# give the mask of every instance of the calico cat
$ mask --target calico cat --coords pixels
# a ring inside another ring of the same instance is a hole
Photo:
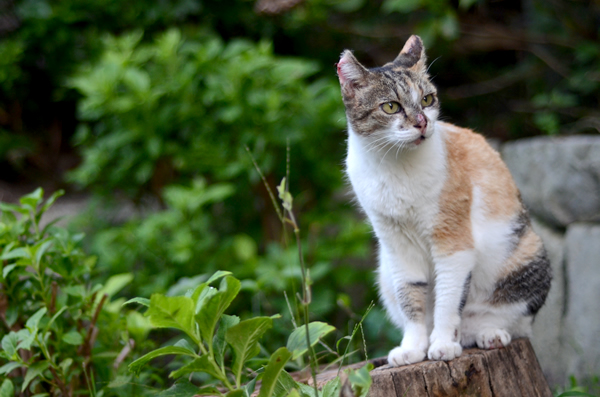
[[[463,347],[477,346],[483,349],[500,348],[509,344],[512,338],[529,335],[534,317],[544,302],[550,288],[551,270],[543,244],[532,228],[515,183],[500,157],[479,134],[438,120],[440,108],[437,92],[428,75],[423,44],[419,36],[411,36],[395,60],[381,67],[368,69],[361,65],[349,50],[344,51],[337,67],[348,123],[348,147],[346,171],[359,203],[370,220],[379,243],[378,284],[381,298],[391,320],[403,330],[402,344],[389,352],[388,360],[391,365],[398,366],[422,361],[427,357],[433,360],[451,360],[461,355]]]

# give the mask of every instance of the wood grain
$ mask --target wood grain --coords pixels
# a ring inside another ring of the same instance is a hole
[[[371,373],[373,382],[369,395],[371,397],[407,396],[422,397],[460,396],[471,397],[552,397],[551,391],[544,377],[532,347],[528,339],[523,338],[512,341],[506,348],[494,350],[466,349],[459,358],[449,362],[437,361],[427,361],[403,367],[390,367],[385,359],[371,360],[377,367]],[[337,376],[337,370],[322,372],[317,378],[317,382],[320,387]],[[351,366],[356,368],[365,364],[361,363]]]

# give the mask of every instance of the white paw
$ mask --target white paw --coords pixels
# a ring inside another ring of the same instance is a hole
[[[388,364],[396,367],[415,363],[423,361],[425,358],[425,352],[419,349],[409,349],[401,347],[396,347],[389,352],[388,359]]]
[[[441,360],[448,361],[460,356],[462,353],[462,348],[459,342],[448,341],[436,340],[431,345],[428,351],[428,358],[432,360]]]
[[[482,349],[492,349],[501,348],[506,346],[511,342],[511,337],[509,333],[504,330],[500,329],[485,329],[478,334],[476,340],[478,347]]]

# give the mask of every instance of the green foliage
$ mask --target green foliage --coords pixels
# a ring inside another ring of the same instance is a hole
[[[570,383],[569,387],[565,388],[559,388],[553,392],[556,397],[573,397],[577,396],[586,397],[597,397],[600,392],[600,378],[597,376],[593,376],[586,378],[577,380],[574,376],[570,376]]]
[[[186,39],[179,30],[172,29],[160,35],[149,44],[141,44],[142,32],[104,39],[104,53],[98,62],[82,68],[68,83],[84,96],[79,107],[80,118],[93,123],[81,126],[76,139],[82,147],[83,163],[72,175],[74,180],[85,186],[92,186],[107,194],[117,188],[134,197],[177,180],[187,180],[199,173],[212,179],[229,180],[243,173],[245,180],[251,167],[242,145],[264,150],[266,144],[284,148],[288,140],[292,143],[310,141],[341,126],[338,88],[330,81],[318,80],[308,84],[305,79],[317,70],[316,64],[302,60],[273,56],[271,45],[266,42],[255,44],[245,40],[235,40],[226,44],[213,34],[200,33]],[[268,173],[273,166],[267,163],[263,165]]]
[[[0,280],[1,314],[4,319],[0,355],[0,376],[13,375],[0,386],[1,395],[12,395],[11,390],[67,395],[69,389],[88,392],[102,388],[118,373],[118,362],[110,369],[120,350],[136,339],[143,345],[143,338],[137,339],[134,332],[130,333],[124,317],[119,313],[120,301],[111,301],[112,296],[133,278],[129,275],[120,275],[109,278],[104,285],[92,283],[91,276],[97,258],[85,255],[79,246],[83,235],[72,235],[64,229],[49,224],[43,225],[41,220],[44,213],[63,192],[59,191],[44,202],[42,188],[20,198],[20,204],[0,203],[0,244],[2,271]]]
[[[147,307],[146,314],[154,328],[172,328],[186,336],[174,344],[154,350],[137,359],[128,366],[131,372],[138,373],[154,359],[166,355],[172,355],[186,358],[168,377],[181,380],[159,395],[191,396],[203,393],[219,393],[219,387],[227,389],[227,395],[247,396],[252,393],[257,380],[262,380],[259,397],[285,397],[295,390],[300,396],[314,396],[313,389],[294,381],[284,369],[288,362],[307,352],[303,325],[296,329],[290,336],[288,347],[280,347],[264,361],[266,365],[255,379],[249,379],[247,374],[252,374],[256,371],[248,371],[252,359],[261,353],[260,340],[268,330],[272,328],[274,317],[257,316],[240,321],[238,317],[224,314],[239,291],[240,282],[228,272],[220,271],[182,296],[167,296],[160,294],[153,294],[149,301],[134,298],[126,303],[139,303]],[[358,396],[365,396],[370,386],[369,366],[351,373],[349,378]],[[334,328],[324,323],[309,323],[311,346],[316,343]],[[182,379],[196,373],[208,375],[213,381],[205,381],[201,389]],[[339,394],[339,387],[327,386],[317,394],[322,397],[333,397]],[[220,280],[219,287],[214,286]]]

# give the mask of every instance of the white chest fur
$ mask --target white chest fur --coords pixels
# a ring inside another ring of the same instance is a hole
[[[446,177],[446,169],[445,150],[443,138],[438,131],[416,148],[399,151],[395,148],[381,148],[373,149],[369,137],[359,135],[349,130],[348,151],[346,162],[348,176],[359,202],[373,226],[376,234],[381,243],[393,243],[399,233],[404,235],[415,242],[411,235],[422,243],[428,241],[439,207],[439,199]]]

